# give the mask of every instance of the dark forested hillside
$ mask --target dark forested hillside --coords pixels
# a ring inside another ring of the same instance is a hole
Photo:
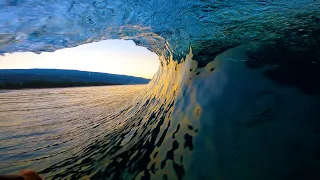
[[[114,85],[137,84],[145,84],[149,82],[149,79],[142,78],[138,77],[129,76],[104,73],[91,72],[72,70],[46,69],[13,69],[11,70],[0,70],[0,89],[10,89],[33,88],[39,88],[62,87],[90,86],[107,85]]]

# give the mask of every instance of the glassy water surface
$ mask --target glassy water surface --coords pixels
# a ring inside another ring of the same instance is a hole
[[[117,123],[113,121],[113,117],[130,102],[133,96],[139,92],[145,85],[131,85],[129,86],[115,86],[93,87],[42,89],[16,90],[8,91],[0,91],[0,162],[0,173],[2,174],[15,172],[21,169],[30,168],[39,170],[54,164],[64,159],[69,158],[76,154],[81,152],[87,146],[98,139],[102,133],[106,134]]]

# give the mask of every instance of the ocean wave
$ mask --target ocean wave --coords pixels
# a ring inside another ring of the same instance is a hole
[[[320,102],[319,95],[320,89],[319,42],[320,26],[319,1],[308,0],[278,1],[129,1],[93,1],[81,2],[69,1],[48,3],[36,0],[2,2],[3,7],[0,12],[1,54],[17,51],[32,51],[37,53],[59,49],[111,38],[131,39],[159,55],[161,66],[154,78],[137,98],[132,100],[133,104],[120,112],[113,118],[115,122],[111,132],[105,133],[78,154],[43,169],[40,173],[46,177],[56,179],[68,177],[74,179],[89,177],[95,179],[210,179],[246,180],[315,179],[319,179]]]

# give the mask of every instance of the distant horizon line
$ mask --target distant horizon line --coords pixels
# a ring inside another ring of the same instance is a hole
[[[100,73],[104,74],[119,75],[133,77],[143,78],[144,79],[150,80],[153,78],[149,78],[138,76],[129,75],[123,74],[117,74],[105,72],[89,71],[85,70],[69,69],[64,69],[48,68],[31,68],[21,69],[23,68],[19,69],[21,68],[17,69],[4,69],[0,68],[0,72],[2,70],[61,70],[76,71],[92,73]]]

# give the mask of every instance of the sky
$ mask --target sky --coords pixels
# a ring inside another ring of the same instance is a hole
[[[144,47],[136,46],[133,41],[125,40],[107,40],[88,44],[75,47],[58,50],[54,52],[45,52],[40,54],[36,54],[31,52],[18,52],[10,54],[5,54],[4,56],[0,56],[0,69],[29,69],[33,68],[60,69],[68,69],[110,73],[115,74],[121,74],[147,78],[152,78],[158,69],[160,64],[158,56],[145,48]]]

